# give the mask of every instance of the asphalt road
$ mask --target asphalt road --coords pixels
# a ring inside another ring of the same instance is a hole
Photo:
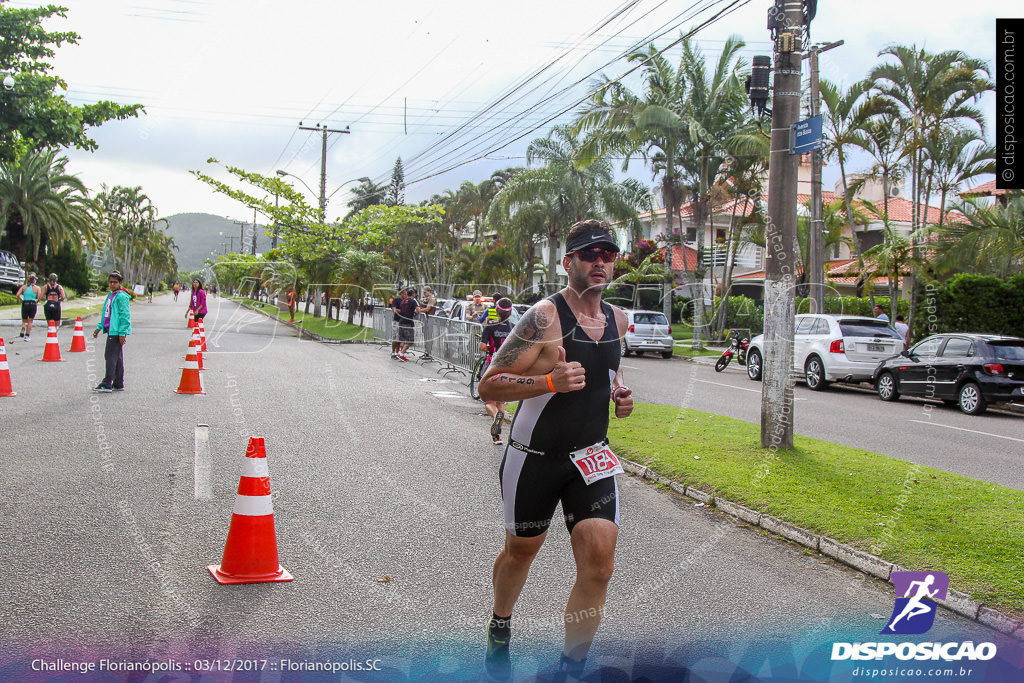
[[[188,338],[180,304],[166,296],[133,306],[133,333],[126,348],[126,392],[100,395],[89,392],[102,373],[102,343],[81,354],[63,353],[66,363],[41,363],[42,337],[7,345],[16,397],[0,399],[3,433],[0,467],[0,643],[0,680],[24,680],[33,659],[148,659],[198,667],[196,660],[241,657],[344,661],[350,656],[378,658],[384,671],[370,676],[293,677],[277,666],[249,676],[218,675],[215,680],[479,680],[485,622],[490,610],[490,567],[503,539],[497,472],[501,453],[489,443],[488,422],[463,385],[445,381],[431,367],[389,360],[387,351],[371,345],[323,345],[297,339],[291,330],[218,298],[208,319],[206,396],[175,395]],[[637,678],[642,668],[654,680],[677,680],[684,664],[694,680],[727,680],[737,671],[761,672],[762,680],[847,678],[852,664],[827,661],[833,640],[874,640],[894,606],[891,586],[807,553],[633,478],[621,475],[622,517],[617,568],[590,664],[618,671],[606,680]],[[247,439],[254,434],[266,439],[281,564],[296,577],[293,583],[219,586],[205,569],[221,559]],[[561,613],[574,574],[565,526],[555,523],[516,609],[513,651],[520,681],[556,663],[561,644]],[[1006,636],[942,611],[927,638],[993,641],[1008,654],[1016,647]],[[194,488],[195,428],[209,424],[213,471],[213,500],[196,500]],[[649,362],[629,361],[638,379]],[[63,330],[60,348],[70,345],[70,329]],[[684,377],[690,365],[671,364]]]
[[[794,427],[795,433],[886,455],[1018,489],[1024,489],[1024,415],[992,410],[980,416],[970,416],[936,401],[903,398],[895,403],[884,403],[866,386],[832,384],[824,392],[812,392],[799,379],[794,389]],[[720,373],[713,371],[714,357],[689,361],[634,356],[623,359],[625,376],[637,400],[696,409],[760,424],[761,384],[748,379],[744,368],[733,363]]]

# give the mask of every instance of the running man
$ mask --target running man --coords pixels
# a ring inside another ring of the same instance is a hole
[[[529,309],[494,358],[479,387],[484,401],[519,401],[499,474],[505,517],[505,545],[495,561],[492,578],[494,589],[493,615],[489,623],[485,663],[492,678],[508,678],[511,674],[509,651],[511,616],[531,565],[545,539],[556,505],[561,502],[576,564],[576,578],[565,609],[565,639],[559,669],[565,679],[581,679],[589,650],[599,625],[614,564],[619,515],[615,474],[623,470],[607,446],[608,402],[614,402],[616,418],[629,417],[633,408],[632,391],[625,386],[619,366],[621,341],[628,321],[622,311],[602,301],[602,291],[609,285],[618,248],[612,230],[603,221],[589,220],[574,224],[568,234],[563,265],[568,275],[568,286]]]
[[[497,318],[493,324],[486,324],[483,328],[479,345],[480,350],[486,352],[487,356],[486,365],[490,364],[494,355],[511,333],[513,326],[509,319],[512,308],[512,302],[507,298],[498,298],[496,304]],[[485,410],[492,419],[490,434],[494,445],[504,445],[501,436],[502,425],[504,418],[504,403],[500,401],[485,401]]]
[[[901,612],[887,627],[888,630],[895,633],[894,627],[899,621],[905,617],[908,621],[914,617],[923,614],[927,614],[935,608],[922,603],[923,598],[934,598],[939,591],[938,587],[933,591],[928,589],[935,581],[935,576],[929,573],[924,580],[911,582],[908,587],[907,594],[913,593],[917,587],[916,592],[910,598]]]

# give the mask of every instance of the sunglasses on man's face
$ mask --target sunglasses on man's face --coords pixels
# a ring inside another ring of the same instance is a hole
[[[578,251],[574,252],[581,261],[591,263],[600,258],[603,263],[614,263],[617,253],[606,249],[596,247],[591,249]]]

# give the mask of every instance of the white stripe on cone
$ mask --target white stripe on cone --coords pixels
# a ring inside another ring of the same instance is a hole
[[[269,477],[269,470],[266,458],[255,458],[245,457],[243,463],[241,476],[255,478],[260,478]]]
[[[273,514],[272,495],[256,496],[252,496],[237,494],[233,514],[248,516],[264,516]]]

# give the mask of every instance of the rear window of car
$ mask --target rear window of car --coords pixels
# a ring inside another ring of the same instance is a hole
[[[1013,361],[1024,361],[1024,342],[989,342],[993,349],[995,357],[1000,360]]]
[[[885,322],[880,320],[876,322],[871,320],[840,320],[839,325],[843,337],[889,337],[902,340],[903,339],[896,330],[892,328]]]
[[[660,313],[636,313],[633,321],[637,324],[668,325],[666,317]]]

